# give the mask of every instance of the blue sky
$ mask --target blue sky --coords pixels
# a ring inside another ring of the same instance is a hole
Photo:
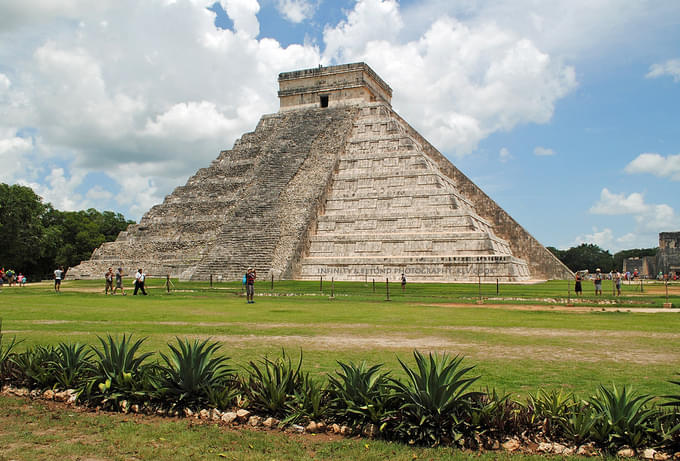
[[[547,3],[530,0],[331,0],[286,0],[158,1],[19,0],[0,3],[0,182],[28,184],[59,209],[110,208],[135,220],[246,132],[253,130],[260,116],[278,110],[276,76],[282,71],[364,60],[393,87],[393,107],[543,244],[566,248],[587,241],[611,250],[657,246],[659,231],[680,231],[680,134],[680,2],[674,1],[555,0]]]

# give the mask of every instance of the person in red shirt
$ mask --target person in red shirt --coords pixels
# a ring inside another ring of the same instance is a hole
[[[256,270],[251,267],[247,269],[246,278],[246,285],[247,303],[254,303],[253,297],[254,295],[254,283],[256,279]]]

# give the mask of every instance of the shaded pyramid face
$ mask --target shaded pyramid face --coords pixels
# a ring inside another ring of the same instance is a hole
[[[263,116],[254,132],[245,134],[230,151],[223,151],[209,167],[201,169],[119,237],[95,250],[91,259],[68,271],[75,278],[101,278],[108,267],[123,267],[129,275],[142,266],[149,274],[199,280],[240,279],[247,267],[254,266],[262,277],[313,279],[324,277],[338,280],[399,279],[403,272],[410,281],[476,281],[480,278],[513,281],[570,277],[570,271],[390,108],[391,89],[365,64],[358,63],[280,74],[281,111]]]

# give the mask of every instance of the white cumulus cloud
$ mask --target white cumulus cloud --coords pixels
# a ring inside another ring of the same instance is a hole
[[[541,146],[537,146],[534,150],[534,154],[538,156],[551,156],[555,155],[555,151],[554,150],[550,148],[546,148]]]
[[[589,209],[590,213],[608,216],[621,215],[629,215],[633,217],[634,223],[634,229],[629,229],[617,238],[609,227],[602,230],[596,230],[591,234],[581,235],[576,239],[576,243],[596,243],[604,248],[608,248],[617,251],[625,248],[638,247],[647,247],[650,241],[657,241],[658,233],[680,228],[680,217],[670,205],[646,203],[642,193],[634,192],[627,195],[612,193],[605,187],[601,192],[600,199]]]
[[[413,35],[413,30],[407,30],[397,2],[389,0],[359,0],[344,22],[324,30],[324,60],[348,62],[365,60],[394,88],[393,105],[440,149],[462,155],[473,151],[480,140],[497,131],[506,131],[525,123],[546,123],[552,116],[556,102],[577,86],[574,70],[543,52],[531,41],[490,21],[466,23],[446,15],[435,15],[422,33],[411,39],[403,39]]]
[[[657,153],[643,153],[638,156],[625,167],[625,171],[630,174],[643,173],[648,173],[660,177],[668,177],[675,181],[680,181],[680,154],[676,155],[671,155],[664,157]]]
[[[276,6],[281,15],[289,21],[295,23],[300,23],[312,17],[315,11],[316,5],[308,0],[277,0]]]
[[[646,213],[649,209],[649,205],[645,204],[643,195],[639,193],[632,193],[628,195],[611,193],[607,188],[603,188],[601,192],[600,199],[590,209],[590,213],[596,214],[609,215],[635,214]]]
[[[664,76],[671,76],[675,82],[680,82],[680,57],[675,59],[670,59],[662,63],[656,63],[651,66],[650,67],[649,71],[646,75],[647,78],[656,78]]]

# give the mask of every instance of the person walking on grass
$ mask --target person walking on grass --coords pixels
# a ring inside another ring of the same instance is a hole
[[[404,273],[402,273],[401,276],[401,288],[403,293],[405,290],[406,284],[407,282],[406,277]]]
[[[55,282],[54,286],[55,292],[59,293],[62,280],[64,275],[63,266],[59,266],[54,272],[54,282]]]
[[[119,288],[124,296],[126,295],[126,294],[124,290],[123,283],[122,278],[123,280],[123,271],[122,267],[119,267],[116,272],[115,275],[115,287],[113,291],[114,296],[116,292]]]
[[[597,267],[594,281],[595,291],[595,295],[602,295],[602,277],[601,270]]]
[[[247,303],[254,303],[253,296],[254,298],[254,283],[256,279],[256,271],[251,267],[249,267],[246,274],[246,287]]]
[[[105,295],[109,295],[109,290],[111,291],[111,295],[113,295],[114,291],[113,290],[113,278],[114,276],[113,271],[111,267],[109,267],[107,272],[105,274]]]
[[[133,295],[137,295],[138,290],[142,290],[141,291],[143,295],[147,295],[147,292],[145,290],[145,286],[144,288],[146,274],[143,272],[142,268],[139,268],[137,273],[135,275],[135,286],[134,290]]]
[[[620,272],[617,270],[614,274],[614,282],[616,289],[617,293],[617,297],[621,295],[621,281],[622,277]]]

